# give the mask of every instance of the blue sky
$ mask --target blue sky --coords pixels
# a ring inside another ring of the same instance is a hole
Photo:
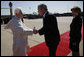
[[[37,6],[40,4],[46,4],[48,8],[48,11],[52,13],[64,13],[71,12],[70,9],[75,6],[79,6],[83,12],[83,1],[1,1],[1,8],[4,7],[10,8],[9,7],[9,2],[12,2],[13,4],[13,13],[14,15],[14,10],[15,8],[20,7],[22,8],[22,12],[26,14],[33,14],[31,13],[36,12],[38,14]],[[8,9],[1,9],[1,15],[10,15],[10,10]]]

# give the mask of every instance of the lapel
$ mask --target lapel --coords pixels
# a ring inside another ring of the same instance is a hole
[[[49,13],[48,12],[47,10],[47,14],[46,12],[45,17],[43,17],[43,25],[45,25],[47,21],[47,17]]]
[[[49,13],[47,10],[47,14],[46,12],[44,19],[46,19],[46,17]]]
[[[46,12],[45,17],[43,17],[43,21],[47,19],[46,18],[49,13],[47,10],[47,14]]]

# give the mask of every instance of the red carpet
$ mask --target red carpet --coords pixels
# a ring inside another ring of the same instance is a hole
[[[67,56],[71,50],[69,48],[69,38],[70,40],[69,35],[69,31],[65,33],[64,32],[61,36],[60,34],[61,38],[61,40],[59,44],[57,49],[56,56]],[[48,56],[49,54],[48,48],[47,47],[44,41],[43,43],[42,43],[31,48],[33,50],[31,52],[27,53],[29,57],[30,56]],[[81,40],[83,40],[83,26],[82,28],[82,32],[81,30],[82,36]]]

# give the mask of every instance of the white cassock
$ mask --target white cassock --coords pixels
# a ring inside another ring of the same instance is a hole
[[[11,29],[13,33],[13,56],[26,56],[26,49],[27,43],[28,35],[32,35],[33,34],[33,30],[26,27],[22,21],[20,20],[22,19],[18,19],[16,16],[12,18],[5,27],[5,29]]]

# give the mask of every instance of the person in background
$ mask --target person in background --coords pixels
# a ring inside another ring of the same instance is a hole
[[[70,45],[69,46],[72,51],[72,56],[79,56],[79,44],[81,40],[81,32],[82,24],[81,13],[81,9],[78,7],[74,7],[70,10],[72,11],[73,19],[71,24],[70,25]]]

